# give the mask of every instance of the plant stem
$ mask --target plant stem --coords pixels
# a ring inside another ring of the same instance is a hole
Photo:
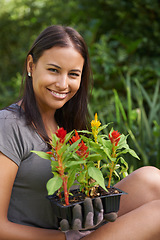
[[[65,170],[62,161],[63,163],[62,158],[62,154],[60,155],[59,156],[58,151],[61,147],[61,144],[59,144],[56,149],[58,163],[59,167],[58,168],[59,174],[60,176],[63,181],[63,186],[65,201],[66,205],[69,205],[69,193],[67,187],[68,175],[67,177],[64,173]]]
[[[100,160],[98,160],[98,167],[100,170]]]
[[[63,183],[64,193],[65,201],[66,205],[69,205],[69,194],[67,188],[67,183],[68,177],[65,175],[63,178]]]
[[[112,165],[111,165],[109,178],[108,185],[107,187],[110,188],[112,176],[115,166],[114,160],[113,162],[112,160]],[[116,150],[115,145],[113,142],[112,153],[112,157],[115,158],[116,156]]]
[[[109,179],[107,188],[110,188],[112,176],[114,168],[114,162],[112,162],[112,165],[110,171]]]

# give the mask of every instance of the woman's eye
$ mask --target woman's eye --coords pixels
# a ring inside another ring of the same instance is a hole
[[[47,69],[52,72],[53,72],[57,73],[58,71],[59,70],[52,68]]]
[[[78,77],[81,75],[77,73],[72,72],[74,73],[70,73],[71,76]]]

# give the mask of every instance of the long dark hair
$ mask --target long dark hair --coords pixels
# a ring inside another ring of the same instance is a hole
[[[53,25],[48,27],[38,36],[30,50],[27,55],[25,63],[24,76],[22,84],[24,88],[21,105],[22,105],[25,111],[25,115],[27,124],[34,126],[45,141],[49,142],[49,138],[46,131],[38,108],[33,90],[32,79],[31,77],[28,77],[27,70],[27,57],[31,54],[33,58],[33,61],[35,64],[42,55],[44,51],[51,48],[55,46],[63,47],[67,47],[71,45],[71,42],[74,47],[81,55],[84,59],[84,63],[80,87],[76,94],[61,108],[56,110],[55,114],[55,118],[58,125],[62,127],[68,131],[75,129],[81,130],[86,129],[88,121],[88,112],[87,108],[88,100],[88,94],[91,77],[90,63],[89,58],[87,47],[81,35],[77,31],[70,27],[66,27],[57,25]]]

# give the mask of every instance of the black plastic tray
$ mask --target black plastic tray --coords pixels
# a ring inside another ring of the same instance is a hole
[[[51,201],[51,203],[54,212],[59,219],[59,220],[64,219],[66,219],[71,223],[73,217],[72,216],[72,211],[73,207],[77,204],[80,204],[82,208],[82,213],[84,208],[83,206],[83,202],[85,201],[81,201],[67,205],[63,205],[60,201],[59,199],[57,202],[57,197],[55,193],[54,195],[50,195],[46,197]],[[104,196],[100,196],[101,200],[103,205],[104,213],[117,212],[119,211],[119,208],[121,195],[126,194],[128,194],[127,193],[117,188],[111,187],[112,188],[116,190],[118,190],[119,193],[113,194],[108,194]],[[95,198],[91,198],[93,202],[95,199]]]

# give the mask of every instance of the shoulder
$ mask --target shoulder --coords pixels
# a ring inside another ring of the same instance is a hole
[[[31,126],[26,125],[25,117],[22,111],[22,113],[21,113],[18,105],[16,105],[16,107],[11,105],[11,106],[16,108],[10,109],[12,108],[1,110],[0,113],[0,150],[2,153],[10,158],[19,165],[19,163],[23,160],[29,155],[31,150],[33,150],[39,146],[45,145],[45,144],[38,134],[36,132]]]
[[[20,111],[20,107],[16,104],[13,104],[8,107],[2,110],[0,110],[0,121],[3,122],[12,122],[16,121],[21,120],[23,119],[24,121],[24,116],[22,115],[24,115],[22,111]]]
[[[24,113],[20,111],[20,107],[18,105],[14,104],[5,109],[0,111],[0,135],[3,135],[3,138],[6,134],[6,136],[14,134],[15,137],[15,134],[19,134],[25,130],[26,132],[26,126]]]

